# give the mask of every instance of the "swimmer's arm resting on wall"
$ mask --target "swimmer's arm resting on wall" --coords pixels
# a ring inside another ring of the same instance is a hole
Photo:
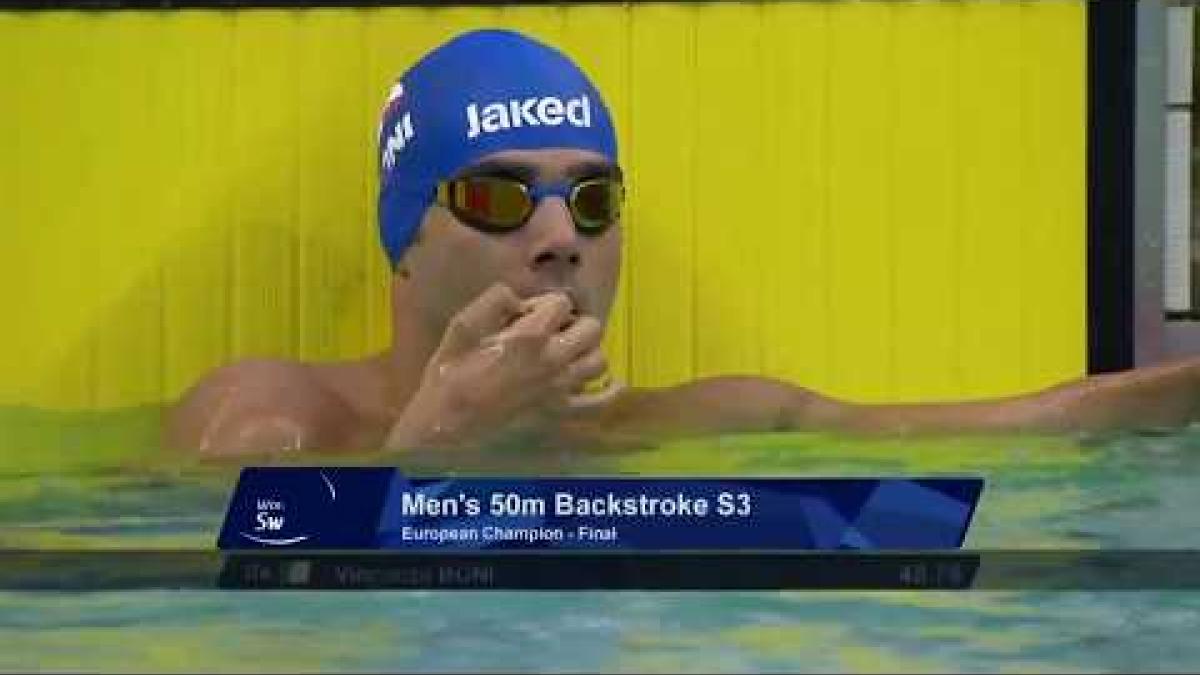
[[[715,377],[659,390],[630,390],[578,427],[582,438],[627,440],[648,444],[665,438],[720,433],[801,430],[823,430],[859,434],[899,434],[1041,432],[1046,433],[1182,426],[1200,419],[1200,358],[1170,364],[1086,378],[1030,394],[1001,399],[967,402],[869,405],[839,401],[782,381],[756,377]],[[321,385],[308,366],[292,362],[249,361],[220,370],[198,386],[171,411],[165,431],[167,447],[193,451],[211,458],[236,458],[295,451],[379,448],[378,431],[353,423],[355,416],[343,400]]]
[[[901,404],[859,404],[841,401],[781,381],[756,377],[715,377],[660,390],[635,392],[613,410],[620,426],[666,435],[781,430],[823,430],[856,434],[898,434],[1104,431],[1121,429],[1179,427],[1200,420],[1200,359],[1194,358],[1162,365],[1080,379],[1036,392],[1007,398],[960,402]]]

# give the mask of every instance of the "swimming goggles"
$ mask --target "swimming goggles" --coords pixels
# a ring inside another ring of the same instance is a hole
[[[500,233],[514,231],[525,225],[542,199],[555,194],[564,199],[573,218],[577,230],[582,234],[592,236],[600,235],[619,219],[624,197],[624,187],[620,178],[613,176],[590,177],[571,182],[529,185],[519,179],[499,176],[480,175],[462,177],[441,182],[436,187],[436,203],[446,208],[467,225],[488,233]]]

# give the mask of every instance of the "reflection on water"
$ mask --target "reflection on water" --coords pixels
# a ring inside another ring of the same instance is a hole
[[[520,593],[516,592],[262,593],[256,592],[0,593],[0,670],[36,667],[51,670],[462,670],[811,671],[1182,670],[1200,664],[1200,593],[1132,592],[992,592]],[[976,474],[988,482],[966,545],[970,547],[1199,547],[1200,431],[1082,438],[1017,436],[910,439],[857,439],[816,434],[756,434],[672,443],[639,452],[397,458],[393,463],[412,473],[723,475],[835,475]],[[158,410],[150,408],[74,415],[24,409],[0,409],[0,546],[75,548],[211,548],[237,470],[203,465],[155,450]]]

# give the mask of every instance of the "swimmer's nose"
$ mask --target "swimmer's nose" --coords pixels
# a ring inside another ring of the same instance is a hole
[[[552,196],[543,200],[538,206],[527,225],[531,230],[534,240],[531,255],[530,265],[537,271],[558,275],[568,273],[581,264],[580,237],[576,229],[571,215],[565,203],[560,197]]]

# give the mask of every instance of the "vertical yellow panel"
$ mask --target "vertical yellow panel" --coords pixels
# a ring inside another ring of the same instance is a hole
[[[761,192],[760,165],[764,144],[764,133],[759,102],[762,90],[761,5],[751,8],[728,4],[712,4],[701,8],[697,32],[698,107],[695,119],[696,202],[695,311],[696,376],[759,372],[762,366],[760,289],[762,281],[761,240],[756,231],[772,215],[766,201],[757,197]]]
[[[558,46],[566,21],[567,8],[563,6],[521,6],[511,5],[501,7],[495,21],[495,27],[507,28],[519,31],[535,39]]]
[[[38,244],[37,229],[30,227],[35,203],[31,198],[28,172],[24,167],[34,142],[30,133],[30,81],[36,75],[25,61],[39,35],[31,14],[0,13],[0,81],[7,83],[11,93],[0,108],[0,143],[6,157],[0,160],[0,260],[0,302],[9,309],[9,316],[24,317],[25,328],[10,325],[0,333],[0,389],[0,405],[16,404],[33,396],[33,381],[37,375],[39,362],[31,324],[35,322],[32,310],[34,297],[24,280],[32,278],[34,249]]]
[[[953,64],[957,61],[955,15],[936,1],[924,1],[894,4],[894,57],[887,76],[895,96],[888,143],[883,149],[889,158],[894,277],[892,292],[895,304],[891,340],[895,378],[892,398],[900,400],[945,399],[956,397],[960,384],[955,363],[957,313],[955,181],[955,120],[952,111],[956,87]]]
[[[295,335],[293,322],[296,204],[294,200],[298,151],[292,137],[298,118],[295,94],[298,76],[294,36],[295,18],[292,12],[266,10],[238,13],[235,18],[233,75],[235,84],[235,96],[229,118],[232,139],[228,167],[235,192],[233,252],[232,340],[234,354],[239,357],[278,357],[293,352]]]
[[[1022,257],[1024,230],[1020,211],[1023,134],[1021,126],[1021,8],[1017,2],[985,3],[964,4],[960,35],[958,130],[961,161],[957,169],[960,180],[960,217],[959,282],[961,287],[959,325],[963,367],[963,395],[984,396],[1019,391],[1022,379],[1022,276],[1036,273]]]
[[[759,241],[763,282],[761,290],[764,372],[822,391],[830,389],[831,376],[828,314],[832,306],[828,278],[829,262],[827,252],[829,238],[827,157],[830,120],[827,112],[830,3],[779,3],[767,5],[763,39],[765,45],[762,126],[767,135],[761,166],[753,172],[759,187],[740,197],[743,202],[761,199],[771,212],[757,223],[748,223]]]
[[[168,61],[176,65],[173,76],[177,93],[179,111],[166,138],[172,148],[178,172],[174,178],[174,209],[166,219],[175,226],[162,254],[164,293],[164,393],[169,400],[178,396],[208,370],[231,359],[232,280],[231,253],[236,189],[233,158],[245,151],[232,146],[230,116],[234,101],[233,56],[235,14],[231,12],[186,12],[172,19],[180,34],[166,47],[177,55]]]
[[[1082,376],[1086,371],[1086,169],[1083,161],[1086,156],[1086,9],[1083,3],[1067,0],[1048,0],[1022,3],[1023,55],[1021,110],[1026,141],[1022,147],[1022,221],[1026,229],[1025,252],[1031,274],[1022,275],[1024,372],[1022,387],[1032,389]]]
[[[106,302],[95,307],[87,329],[96,345],[95,406],[112,407],[160,399],[162,373],[162,299],[159,250],[165,234],[177,225],[163,207],[175,186],[177,154],[165,135],[178,112],[177,87],[168,76],[163,49],[167,43],[160,15],[150,12],[132,12],[119,16],[111,14],[95,16],[88,31],[96,44],[97,64],[102,67],[90,76],[89,90],[106,101],[86,127],[91,148],[107,150],[96,155],[97,168],[119,163],[118,170],[97,170],[99,179],[90,213],[102,226],[88,267],[93,299],[103,297]],[[107,152],[119,153],[112,159],[105,158]]]
[[[29,351],[12,354],[35,368],[29,372],[30,394],[49,405],[86,406],[94,405],[95,343],[89,327],[97,307],[108,299],[95,289],[97,244],[106,229],[116,226],[98,206],[112,162],[102,141],[112,119],[110,110],[102,110],[112,94],[98,86],[106,57],[98,47],[91,16],[75,13],[32,14],[17,43],[22,51],[16,58],[26,72],[16,80],[22,89],[5,100],[21,99],[19,127],[23,140],[16,163],[21,176],[22,206],[15,222],[23,233],[14,252],[29,259],[28,274],[12,291],[27,294],[27,311],[10,329],[27,331]]]
[[[296,28],[300,77],[297,83],[297,125],[289,134],[298,150],[298,173],[296,187],[298,245],[297,254],[297,325],[300,357],[325,360],[344,354],[359,354],[367,348],[362,330],[361,299],[363,286],[368,283],[387,288],[384,274],[369,274],[363,263],[363,245],[367,235],[375,234],[375,211],[361,182],[351,178],[362,173],[364,156],[372,158],[375,126],[362,112],[381,104],[382,93],[376,89],[369,98],[360,80],[365,71],[366,47],[362,39],[364,25],[361,14],[327,10],[306,12]],[[354,327],[355,339],[343,343],[341,336],[347,325]],[[378,245],[371,247],[374,259],[382,258]]]
[[[629,244],[625,278],[633,339],[630,363],[631,383],[647,386],[671,384],[691,378],[695,338],[692,328],[695,287],[694,249],[696,140],[692,135],[692,124],[699,113],[695,94],[699,88],[696,70],[695,6],[649,5],[638,9],[632,28],[630,99],[631,128],[627,149],[630,201],[625,226]]]
[[[561,45],[581,66],[604,95],[617,130],[619,161],[628,168],[631,119],[629,64],[630,60],[631,12],[627,7],[615,12],[612,8],[594,5],[571,6],[566,12],[561,38]],[[605,349],[612,374],[624,380],[630,379],[630,327],[627,274],[629,267],[625,264],[615,302],[610,314],[605,338]],[[624,256],[627,264],[630,238],[626,231],[623,241]]]
[[[867,3],[849,3],[838,6],[831,16],[830,115],[829,165],[831,242],[828,250],[832,305],[827,319],[831,326],[831,365],[834,371],[834,394],[866,401],[886,400],[891,388],[891,352],[893,265],[891,242],[893,234],[889,220],[892,189],[886,152],[895,83],[889,82],[892,33],[890,17],[883,6]]]

